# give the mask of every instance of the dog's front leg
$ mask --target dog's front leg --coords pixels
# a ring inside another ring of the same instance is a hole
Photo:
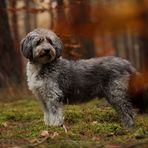
[[[51,125],[56,126],[63,125],[64,120],[63,111],[63,103],[59,101],[57,100],[59,99],[56,99],[52,100],[54,99],[48,99],[47,103],[46,101],[46,106],[44,110],[44,120],[46,125]]]

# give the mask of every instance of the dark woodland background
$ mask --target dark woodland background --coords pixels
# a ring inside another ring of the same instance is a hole
[[[144,113],[136,115],[136,126],[131,129],[125,129],[120,125],[120,121],[115,111],[109,106],[105,100],[97,98],[88,103],[73,105],[64,105],[65,112],[64,121],[65,128],[61,127],[46,126],[43,121],[43,114],[40,106],[28,89],[26,79],[26,64],[27,60],[20,54],[20,41],[25,37],[27,33],[38,27],[44,27],[53,30],[61,38],[64,43],[64,49],[61,55],[65,58],[76,60],[76,59],[98,57],[110,55],[119,56],[129,60],[143,76],[138,79],[137,87],[133,88],[138,90],[145,88],[142,92],[142,96],[133,99],[142,109],[148,112],[148,0],[0,0],[0,148],[17,147],[22,147],[26,148],[33,147],[37,148],[50,147],[62,148],[67,147],[78,147],[123,148],[148,148],[148,115]],[[137,108],[133,109],[138,112]]]
[[[30,31],[37,27],[44,27],[53,30],[60,36],[64,43],[65,48],[63,51],[62,56],[69,59],[73,59],[97,57],[111,55],[119,56],[130,60],[135,67],[143,74],[145,86],[148,84],[148,80],[147,76],[148,72],[148,1],[146,0],[76,0],[1,0],[0,3],[0,89],[3,95],[10,95],[20,93],[26,89],[25,68],[26,60],[22,56],[19,49],[21,39]],[[19,87],[22,91],[18,91]]]

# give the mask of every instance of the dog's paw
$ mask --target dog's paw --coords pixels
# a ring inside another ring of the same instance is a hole
[[[129,120],[128,122],[124,123],[123,124],[124,127],[127,128],[133,128],[135,124],[133,120]]]
[[[135,123],[134,120],[135,114],[131,114],[133,115],[128,116],[125,118],[124,118],[123,122],[123,126],[126,128],[130,128],[134,127]]]
[[[63,116],[59,116],[50,114],[50,116],[45,118],[44,117],[44,121],[46,125],[55,126],[59,126],[63,125],[64,119],[64,117]]]

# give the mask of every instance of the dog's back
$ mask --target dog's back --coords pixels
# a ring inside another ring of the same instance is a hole
[[[68,61],[68,64],[63,64],[64,68],[60,68],[63,69],[59,75],[58,80],[59,87],[63,90],[64,95],[66,99],[65,98],[66,102],[68,97],[69,103],[74,102],[82,102],[87,101],[95,97],[105,97],[107,92],[110,87],[109,85],[115,80],[122,78],[123,78],[123,83],[129,83],[127,82],[126,82],[132,74],[136,73],[135,67],[134,69],[129,62],[123,59],[115,57],[104,57],[100,58],[93,58],[88,60]]]

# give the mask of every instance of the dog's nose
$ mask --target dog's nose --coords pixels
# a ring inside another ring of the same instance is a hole
[[[45,54],[48,54],[50,51],[50,49],[44,49]]]

